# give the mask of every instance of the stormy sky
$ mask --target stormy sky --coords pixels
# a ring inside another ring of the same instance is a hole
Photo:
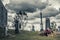
[[[32,23],[39,23],[40,20],[40,12],[42,11],[42,14],[43,14],[43,19],[45,20],[44,18],[46,18],[46,17],[50,17],[50,20],[52,18],[52,20],[55,19],[57,23],[59,19],[60,20],[60,13],[59,13],[59,8],[60,8],[60,0],[3,0],[2,2],[3,2],[6,8],[7,8],[7,10],[9,9],[9,10],[11,10],[11,11],[15,11],[16,13],[20,11],[24,11],[27,12],[27,15],[28,15],[28,19],[30,22],[32,22]],[[53,18],[52,17],[53,17]],[[35,21],[34,20],[35,20]],[[33,21],[33,22],[32,21]]]

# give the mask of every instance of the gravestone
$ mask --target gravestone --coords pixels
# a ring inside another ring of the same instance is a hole
[[[60,27],[59,25],[58,30],[60,33]]]
[[[14,23],[15,28],[15,32],[16,34],[19,33],[19,21],[17,15],[15,19],[14,18],[15,25]]]
[[[33,24],[32,29],[32,31],[36,31],[35,30],[34,28],[35,28]]]

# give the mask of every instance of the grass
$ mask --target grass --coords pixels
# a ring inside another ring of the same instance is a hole
[[[60,40],[60,35],[57,35],[56,38],[56,40]]]
[[[14,32],[15,31],[9,31],[10,34],[12,34],[12,36],[14,35],[14,37],[12,37],[1,38],[0,40],[59,40],[60,38],[60,36],[52,37],[41,36],[40,37],[39,32],[34,32],[22,31],[18,34],[14,34]]]

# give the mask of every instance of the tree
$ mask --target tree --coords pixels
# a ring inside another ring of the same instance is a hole
[[[18,16],[20,20],[19,21],[21,26],[20,27],[23,31],[24,29],[25,25],[26,27],[27,22],[28,21],[26,21],[28,16],[27,15],[24,11],[19,11]]]
[[[23,11],[19,11],[19,12],[15,14],[17,15],[14,19],[14,23],[15,29],[15,33],[19,33],[19,29],[25,30],[24,29],[25,25],[26,27],[27,21],[25,23],[25,21],[27,18],[27,14]],[[23,22],[23,20],[24,20],[24,21]]]
[[[56,22],[53,21],[51,24],[51,28],[54,32],[56,29]]]

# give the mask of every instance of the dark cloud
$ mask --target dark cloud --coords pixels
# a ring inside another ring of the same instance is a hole
[[[36,5],[38,9],[43,10],[41,9],[45,9],[48,4],[46,3],[41,3],[38,5]]]
[[[26,2],[21,2],[23,3],[11,3],[6,5],[6,7],[17,12],[20,10],[23,11],[32,12],[36,11],[36,8],[40,9],[40,10],[45,8],[47,5],[47,3],[40,2],[39,4],[35,4]]]
[[[52,8],[52,7],[47,7],[48,4],[45,2],[38,1],[39,3],[36,3],[35,2],[31,0],[31,1],[30,0],[28,1],[28,0],[25,1],[23,2],[21,2],[21,0],[17,0],[15,1],[15,0],[11,0],[11,2],[9,4],[6,5],[7,8],[15,11],[18,12],[21,10],[21,11],[27,11],[27,12],[35,12],[37,7],[40,10],[44,9],[42,12],[43,15],[43,17],[51,17],[51,16],[55,16],[60,13],[58,13],[58,10],[56,10],[55,8]],[[33,16],[29,16],[29,21],[30,19],[32,20],[32,19],[35,19],[35,18],[40,18],[40,13],[36,13],[36,14],[34,14]],[[23,0],[22,0],[23,1]],[[16,3],[17,2],[17,3]],[[46,7],[47,7],[47,8]]]
[[[55,16],[59,14],[59,11],[56,9],[52,7],[48,8],[47,8],[43,10],[43,17],[48,17]]]
[[[59,11],[54,8],[50,7],[46,8],[42,11],[43,18],[44,17],[48,17],[55,16],[59,14]],[[40,15],[39,14],[41,13],[34,15],[34,17],[40,18]]]
[[[60,19],[60,15],[59,13],[56,17],[56,19]]]
[[[34,5],[27,3],[22,3],[17,5],[15,4],[10,4],[6,5],[7,7],[8,8],[17,12],[21,11],[25,11],[30,12],[36,11],[35,7],[36,8]]]
[[[5,0],[0,0],[3,1]]]
[[[0,0],[3,2],[5,0]]]

